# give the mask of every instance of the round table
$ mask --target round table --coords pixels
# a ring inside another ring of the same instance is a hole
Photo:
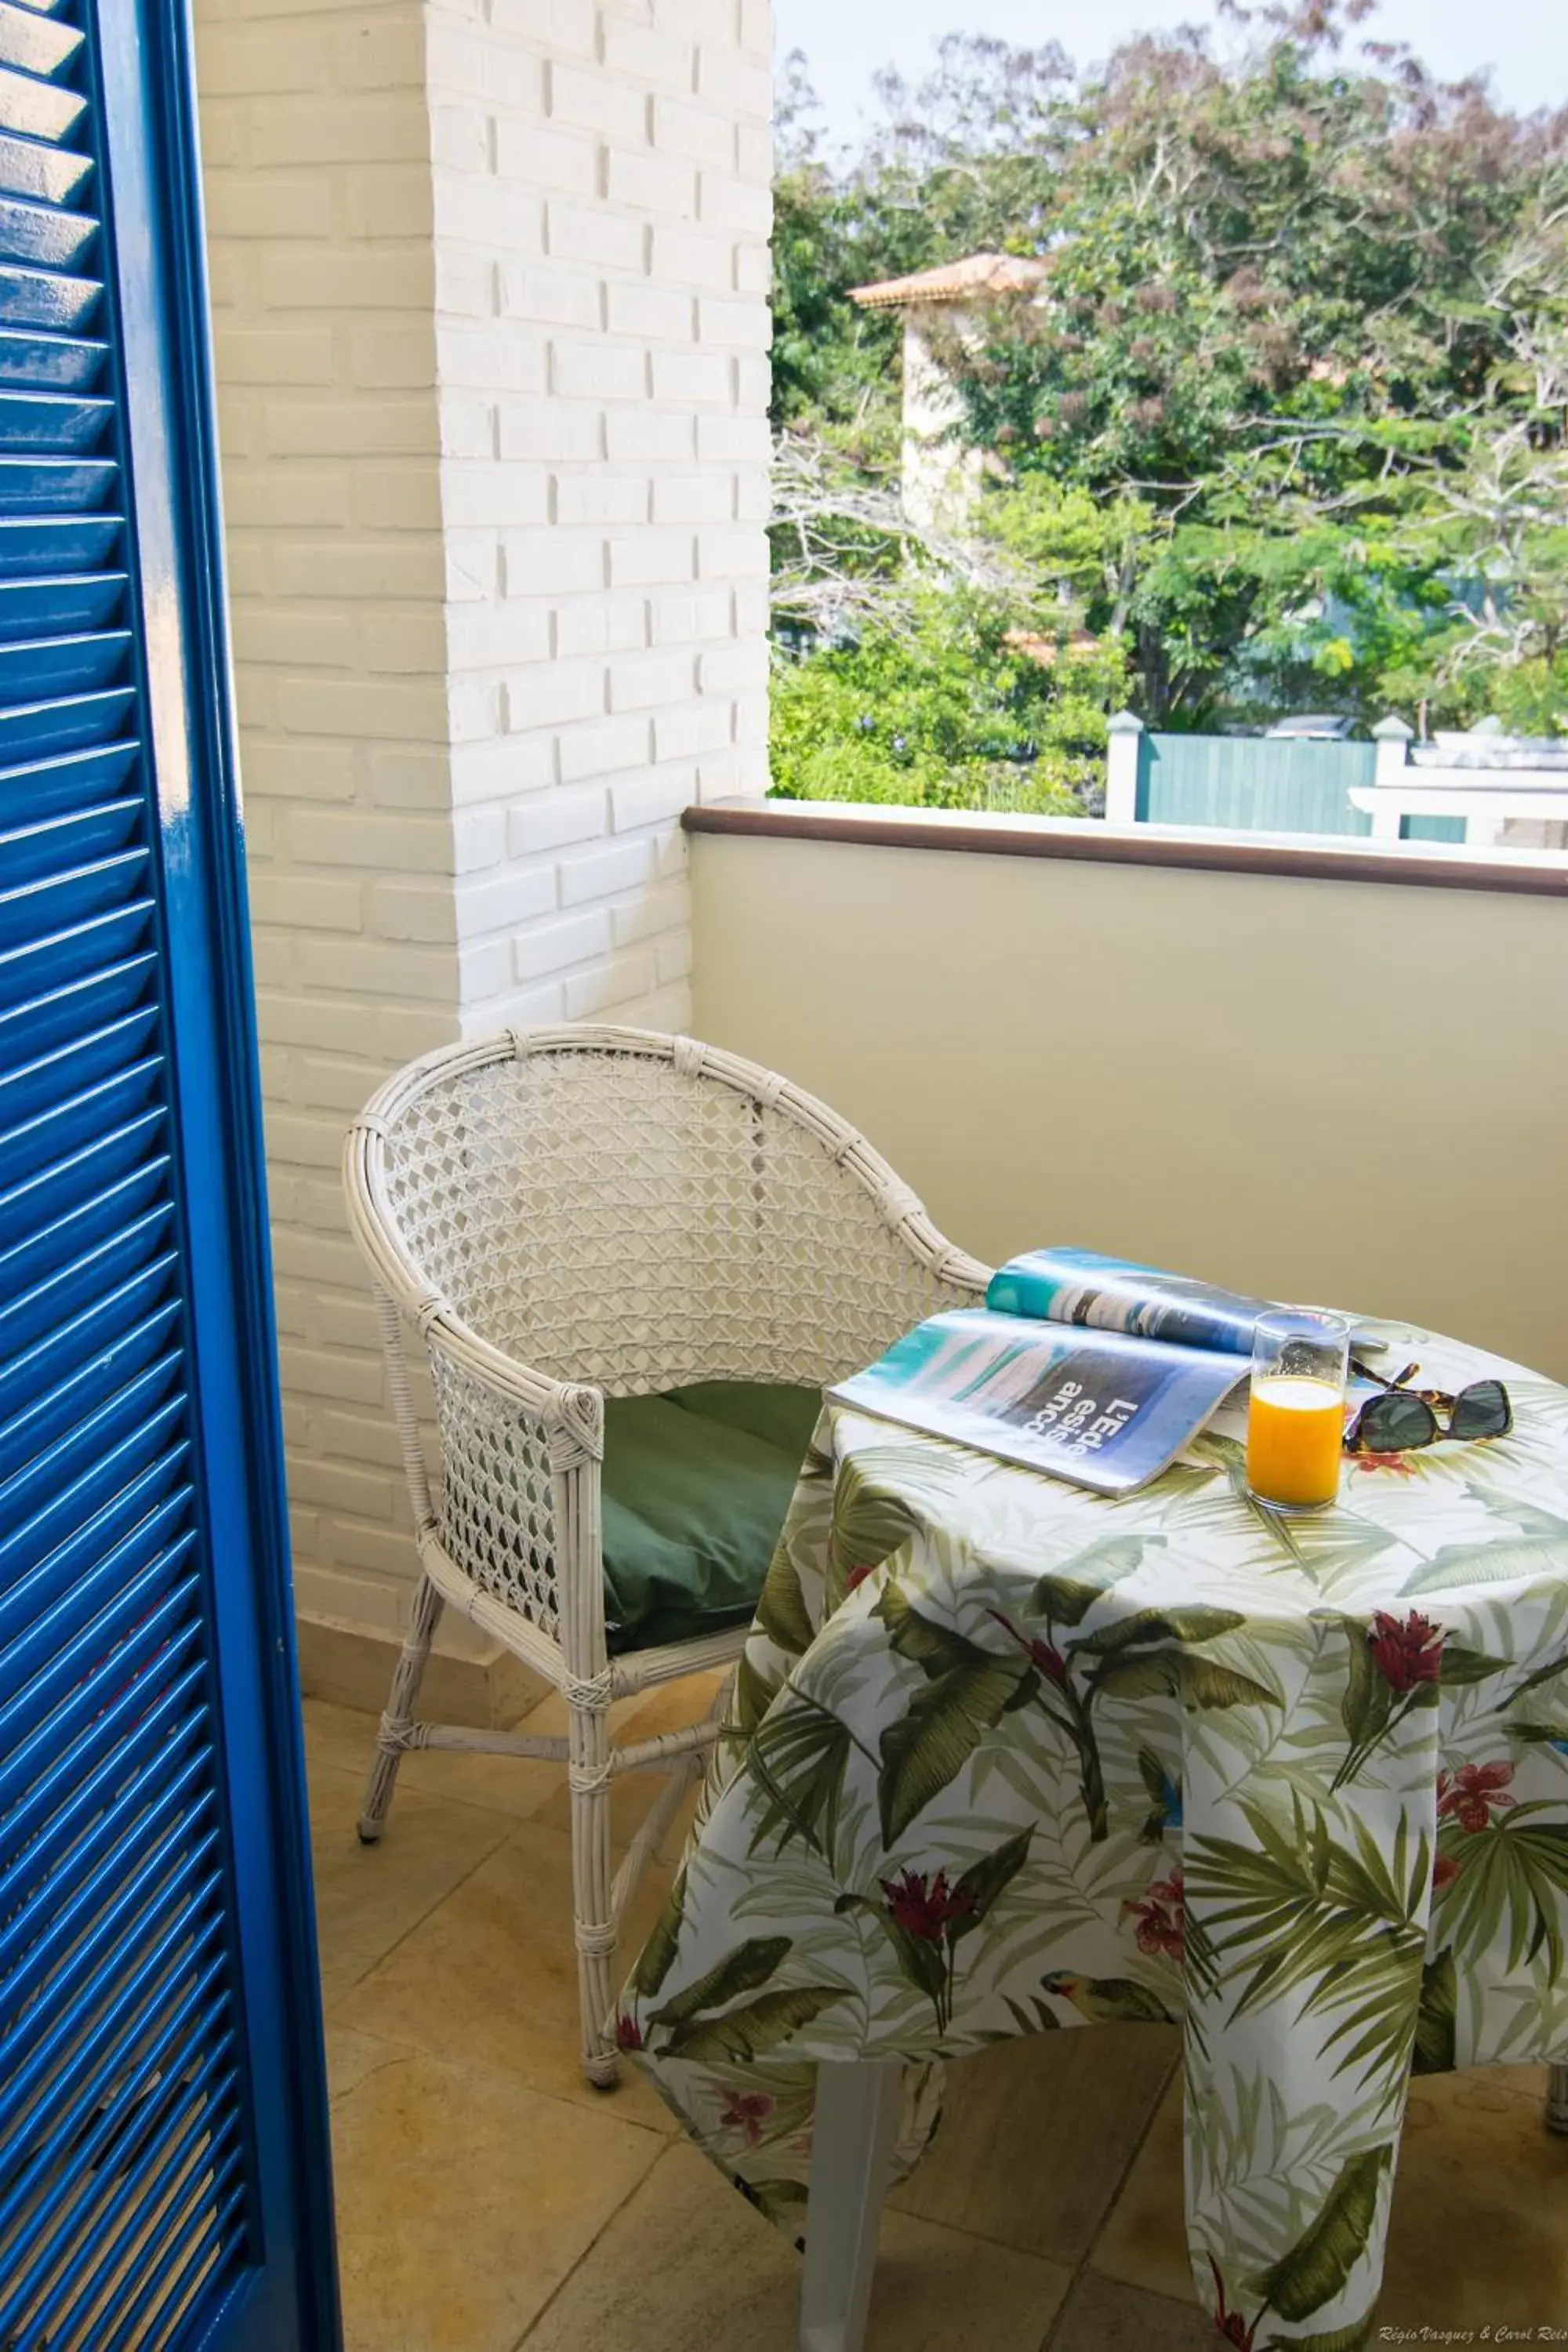
[[[1014,2035],[1110,2021],[1182,2021],[1186,2043],[1186,2198],[1194,2281],[1235,2344],[1352,2343],[1374,2309],[1406,2084],[1412,2072],[1568,2057],[1568,1391],[1458,1343],[1388,1324],[1389,1361],[1419,1359],[1423,1386],[1501,1375],[1516,1409],[1508,1440],[1347,1461],[1336,1507],[1289,1520],[1247,1498],[1238,1432],[1221,1423],[1142,1492],[1113,1501],[836,1405],[825,1410],[777,1549],[677,1887],[626,1991],[618,2032],[700,2143],[792,2237],[802,2232],[816,2063],[897,2057],[912,2063],[904,2157],[912,2161],[934,2115],[934,2061]]]

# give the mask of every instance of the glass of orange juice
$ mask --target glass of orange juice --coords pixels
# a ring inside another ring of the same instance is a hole
[[[1255,1334],[1247,1428],[1247,1475],[1250,1494],[1277,1511],[1300,1512],[1322,1509],[1337,1498],[1341,1474],[1350,1327],[1346,1319],[1317,1309],[1276,1310],[1258,1318]]]

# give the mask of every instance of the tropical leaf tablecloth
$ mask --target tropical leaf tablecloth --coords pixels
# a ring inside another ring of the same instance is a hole
[[[899,2056],[911,2062],[903,2159],[914,2159],[935,2115],[936,2060],[1012,2036],[1099,2021],[1184,2021],[1187,2210],[1194,2276],[1229,2342],[1353,2352],[1370,2331],[1409,2073],[1568,2055],[1568,1391],[1453,1343],[1385,1326],[1396,1356],[1447,1389],[1495,1371],[1509,1381],[1518,1423],[1510,1439],[1347,1463],[1338,1507],[1289,1521],[1247,1502],[1237,1438],[1213,1432],[1148,1490],[1114,1503],[837,1406],[825,1412],[783,1533],[677,1885],[626,1993],[617,2032],[700,2145],[789,2235],[803,2232],[816,2062]]]

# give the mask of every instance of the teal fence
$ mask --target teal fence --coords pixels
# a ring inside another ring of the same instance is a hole
[[[1374,782],[1376,749],[1373,743],[1150,734],[1140,738],[1141,762],[1137,807],[1137,821],[1153,824],[1365,837],[1371,834],[1371,817],[1351,803],[1350,793]],[[1463,840],[1464,819],[1412,817],[1401,824],[1404,838]]]
[[[1351,804],[1350,791],[1374,782],[1376,750],[1370,743],[1149,734],[1143,736],[1137,811],[1140,823],[1364,836],[1371,834],[1371,817]]]

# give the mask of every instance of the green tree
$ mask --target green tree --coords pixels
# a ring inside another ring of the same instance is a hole
[[[1342,55],[1357,8],[1315,3],[1293,15],[1270,10],[1240,58],[1222,63],[1199,34],[1131,42],[1077,93],[1073,127],[1036,241],[1049,271],[1038,300],[995,310],[980,350],[953,348],[973,438],[1005,454],[1020,480],[1033,472],[1099,501],[1144,500],[1167,527],[1149,535],[1127,609],[1142,708],[1158,723],[1200,725],[1308,696],[1361,712],[1393,682],[1457,699],[1479,604],[1511,616],[1508,649],[1494,627],[1492,667],[1555,652],[1552,619],[1563,574],[1563,386],[1521,361],[1564,294],[1565,119],[1521,120],[1496,108],[1477,83],[1440,87],[1407,52],[1380,48],[1348,64]],[[1531,262],[1507,263],[1523,238]]]
[[[1372,0],[1313,0],[1255,11],[1227,6],[1223,47],[1205,30],[1127,42],[1095,74],[1077,74],[1058,49],[952,35],[925,79],[879,78],[880,115],[857,155],[826,152],[803,59],[785,79],[778,192],[775,414],[783,434],[775,534],[775,779],[781,791],[977,804],[1081,805],[1100,777],[1106,715],[1125,698],[1155,725],[1206,730],[1325,706],[1368,720],[1393,708],[1463,724],[1489,711],[1522,732],[1568,730],[1568,111],[1521,118],[1496,105],[1479,81],[1440,84],[1407,49],[1364,37]],[[988,456],[970,544],[936,544],[897,518],[899,314],[858,310],[851,289],[984,249],[1037,257],[1046,267],[1038,296],[1004,299],[945,351],[963,403],[959,435]]]
[[[1103,781],[1107,711],[1123,696],[1126,676],[1117,646],[1079,654],[1065,647],[1055,660],[1020,644],[1009,602],[979,591],[929,588],[917,593],[904,626],[871,621],[846,643],[822,646],[805,660],[782,654],[775,659],[772,703],[772,753],[774,791],[784,796],[1079,814]]]

